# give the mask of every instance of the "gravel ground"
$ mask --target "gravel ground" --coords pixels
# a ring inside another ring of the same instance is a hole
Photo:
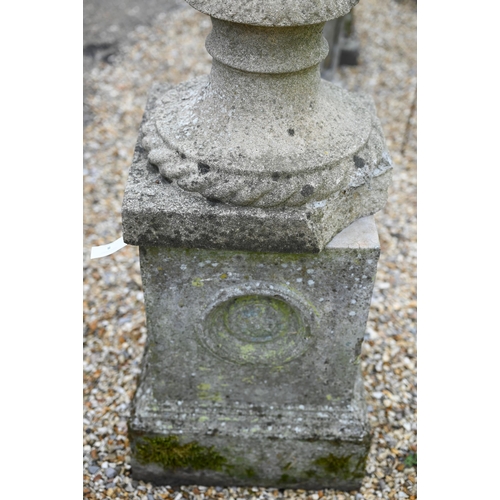
[[[157,487],[131,479],[126,423],[146,336],[145,317],[137,247],[128,246],[109,257],[89,261],[90,247],[113,241],[121,235],[120,209],[129,166],[148,90],[154,81],[180,82],[210,71],[210,59],[203,46],[211,25],[209,18],[187,7],[160,17],[149,27],[139,27],[132,32],[111,64],[102,63],[93,68],[86,83],[94,90],[88,101],[93,118],[84,129],[84,436],[83,461],[84,497],[91,499],[117,498],[144,499],[260,499],[287,498],[357,500],[416,498],[416,305],[416,1],[362,0],[355,9],[356,25],[361,44],[360,66],[339,69],[338,83],[351,90],[360,90],[373,95],[395,166],[388,204],[377,216],[382,251],[362,355],[362,367],[373,430],[373,442],[362,487],[358,492],[283,490],[252,488]]]

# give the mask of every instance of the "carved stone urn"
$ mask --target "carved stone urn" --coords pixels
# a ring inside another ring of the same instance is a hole
[[[211,74],[182,84],[160,93],[143,126],[142,146],[147,152],[148,162],[157,167],[163,179],[175,188],[179,197],[186,201],[195,195],[203,197],[215,222],[201,246],[207,248],[232,248],[261,250],[318,251],[336,234],[356,219],[376,212],[386,203],[391,166],[380,125],[370,98],[352,94],[321,78],[319,64],[328,52],[328,44],[322,34],[324,21],[346,14],[357,2],[353,0],[269,0],[265,1],[253,0],[187,0],[193,7],[211,16],[213,29],[206,41],[206,47],[213,59]],[[190,218],[176,221],[177,236],[162,230],[165,241],[182,246],[194,246],[186,229],[199,226]],[[124,229],[126,238],[133,242],[139,238],[138,228],[126,225]],[[238,224],[247,227],[247,237],[240,230],[238,242],[233,237]],[[221,232],[221,225],[230,231],[230,241]],[[229,207],[233,208],[232,223],[226,216]],[[270,229],[275,233],[274,239],[267,236]],[[134,209],[125,205],[131,216]],[[170,197],[170,190],[165,190],[164,196]],[[287,240],[287,248],[280,241]]]

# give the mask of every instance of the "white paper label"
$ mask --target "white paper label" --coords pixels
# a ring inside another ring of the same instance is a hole
[[[110,255],[115,252],[119,250],[127,245],[124,241],[123,236],[111,243],[91,248],[91,259],[103,257]]]

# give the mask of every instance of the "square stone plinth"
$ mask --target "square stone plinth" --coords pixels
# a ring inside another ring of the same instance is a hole
[[[158,484],[251,485],[281,488],[334,488],[350,490],[360,486],[370,443],[370,432],[366,413],[359,361],[379,255],[379,241],[372,216],[360,219],[341,232],[318,254],[263,253],[155,247],[140,247],[140,259],[145,296],[148,336],[140,383],[134,399],[129,425],[133,477]]]

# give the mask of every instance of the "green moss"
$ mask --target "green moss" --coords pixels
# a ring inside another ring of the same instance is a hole
[[[329,456],[317,458],[314,462],[314,464],[323,468],[326,472],[331,473],[342,478],[350,477],[351,473],[349,467],[351,456],[336,456],[332,454],[327,455]]]
[[[352,477],[357,478],[363,478],[365,475],[366,464],[368,456],[364,456],[360,457],[356,465],[354,472],[352,473]]]
[[[417,466],[417,454],[415,453],[411,453],[405,458],[404,463],[406,467],[412,467]]]
[[[252,354],[255,350],[255,346],[252,344],[245,344],[240,346],[241,356],[243,359],[247,359],[251,353]]]
[[[313,310],[314,313],[318,315],[320,314],[318,309],[315,304],[311,301],[307,299],[299,289],[290,285],[285,285],[285,287],[289,290],[302,298],[309,308]]]
[[[328,456],[319,458],[314,461],[314,464],[323,468],[327,473],[332,474],[342,479],[354,479],[363,478],[365,474],[367,456],[360,456],[355,463],[354,467],[351,467],[351,463],[357,458],[353,455],[343,456],[338,456],[330,453]],[[337,444],[335,439],[329,443],[332,444]]]
[[[205,447],[200,445],[196,442],[181,444],[177,436],[154,436],[152,437],[144,437],[139,440],[136,446],[136,454],[138,461],[144,464],[149,463],[157,463],[165,468],[188,467],[195,469],[202,469],[221,470],[222,466],[226,463],[226,459],[211,447]]]
[[[256,477],[256,473],[254,469],[251,467],[250,467],[245,470],[245,473],[248,478],[252,478]]]
[[[154,257],[157,257],[159,253],[159,248],[157,247],[147,247],[147,253]]]
[[[295,263],[302,258],[308,258],[310,254],[306,254],[284,253],[274,252],[275,260],[278,263]],[[253,262],[260,263],[266,259],[261,252],[245,252],[245,260],[248,262]]]
[[[281,483],[285,483],[291,481],[293,479],[290,475],[285,473],[280,476],[279,482]]]
[[[201,278],[198,277],[193,280],[191,284],[196,287],[203,287],[203,283],[201,279]]]
[[[222,398],[219,392],[212,391],[211,389],[211,385],[206,383],[201,383],[197,385],[198,392],[198,396],[200,399],[213,401],[215,402],[219,402],[223,399]]]

